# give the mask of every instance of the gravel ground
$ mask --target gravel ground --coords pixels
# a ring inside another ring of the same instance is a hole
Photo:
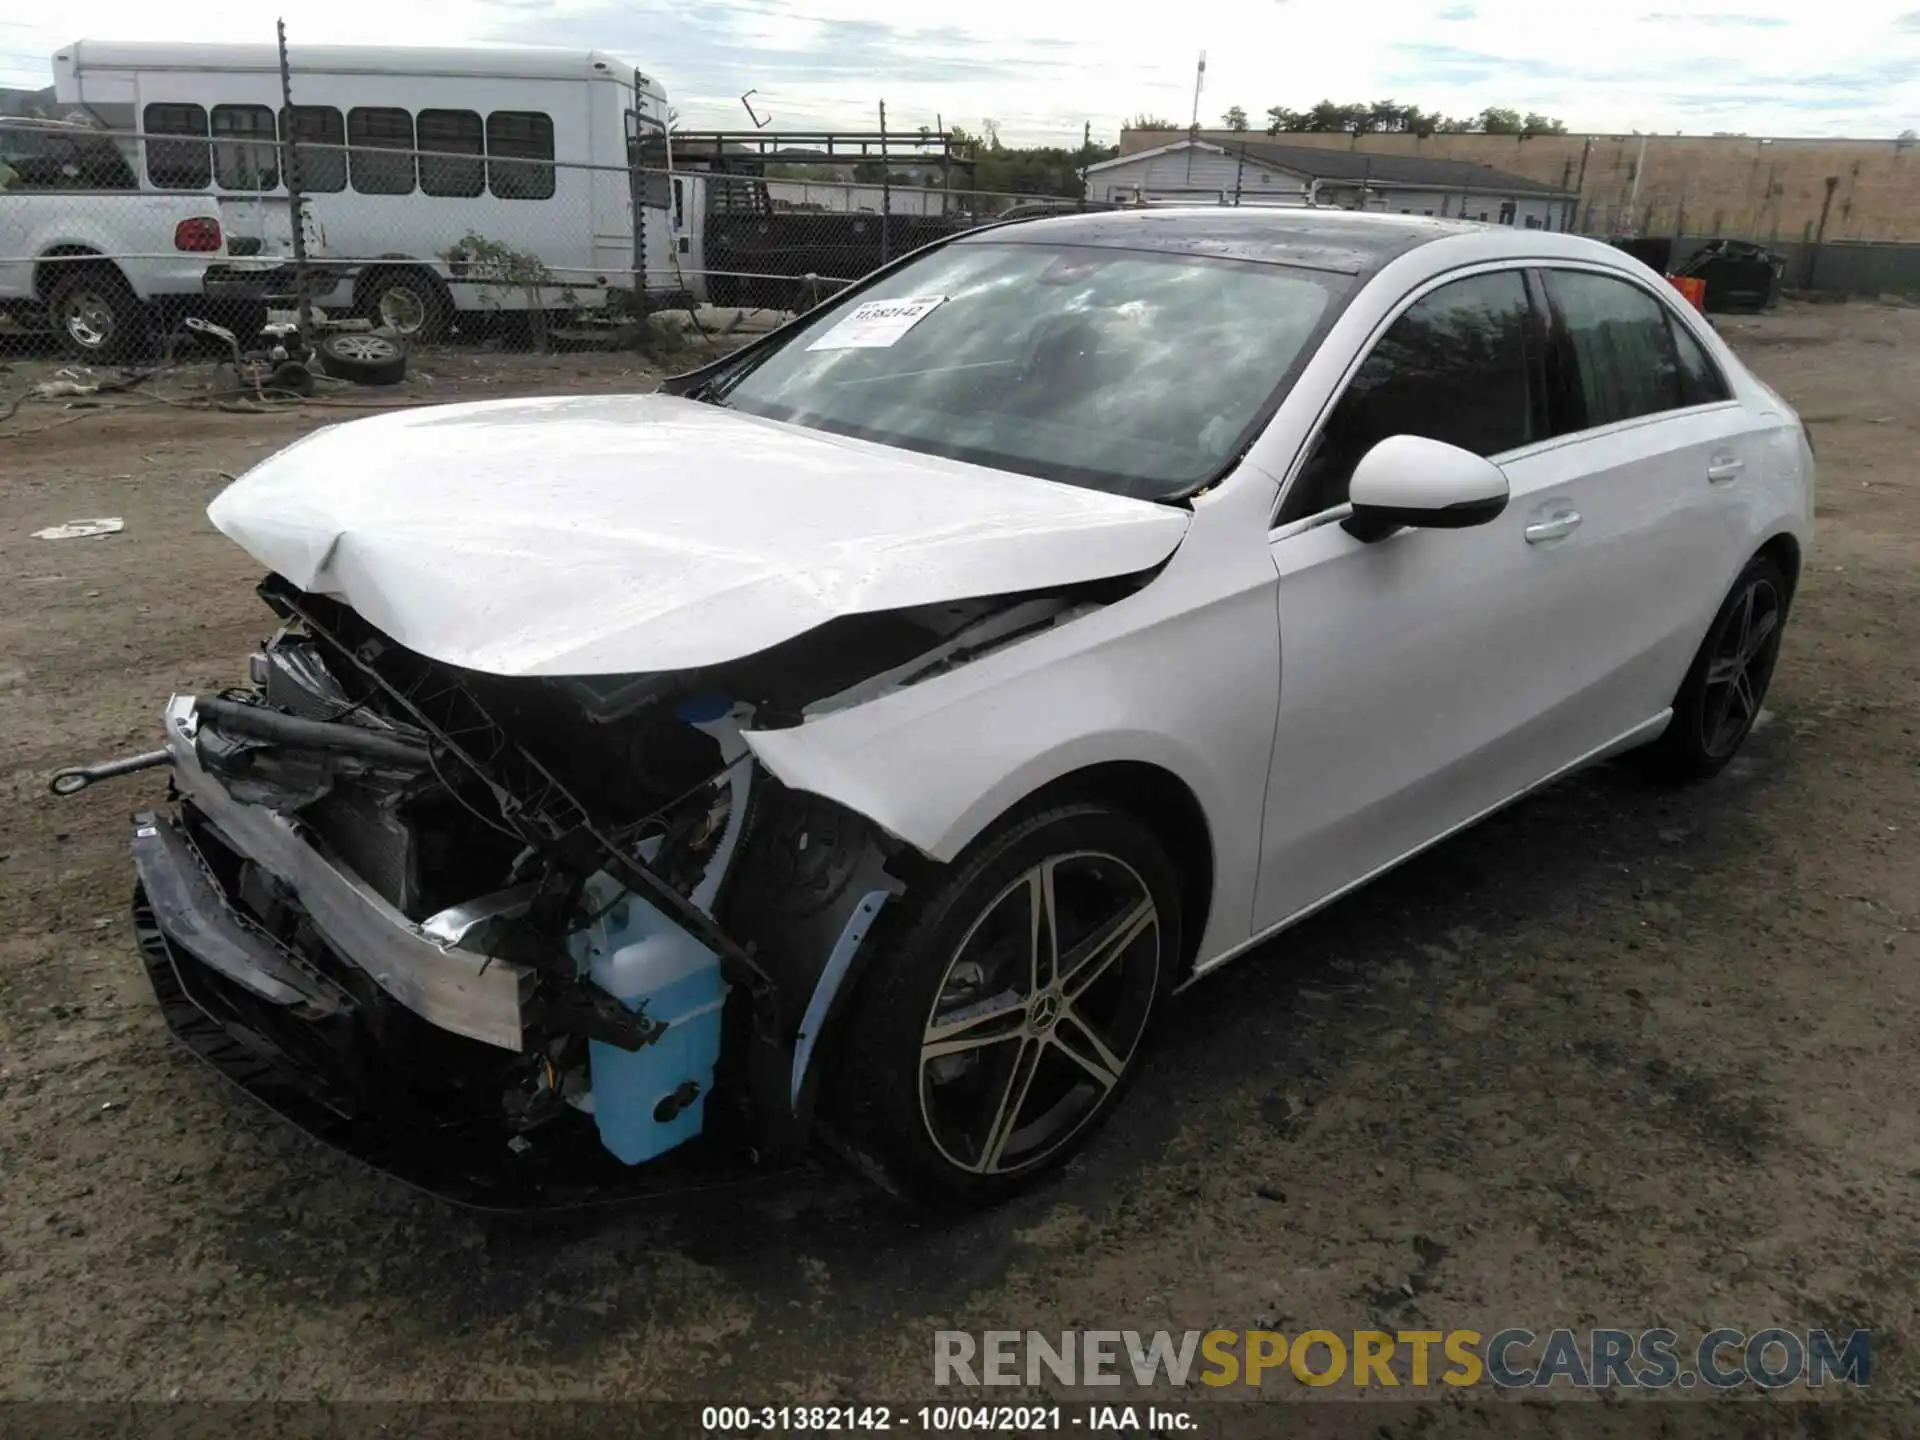
[[[126,814],[162,797],[151,775],[59,803],[43,792],[51,769],[154,744],[156,707],[171,690],[232,683],[268,625],[251,560],[210,529],[203,508],[230,475],[344,410],[227,414],[149,401],[104,413],[30,404],[0,427],[0,1270],[0,1397],[54,1399],[927,1398],[933,1328],[1381,1328],[1870,1326],[1875,1333],[1873,1406],[1822,1406],[1824,1433],[1908,1434],[1920,1385],[1912,1348],[1920,1270],[1920,1122],[1911,1099],[1920,984],[1915,717],[1920,664],[1919,310],[1848,304],[1722,322],[1732,341],[1810,420],[1822,468],[1820,523],[1763,728],[1723,778],[1674,796],[1603,768],[1520,805],[1320,915],[1185,998],[1124,1112],[1061,1180],[997,1212],[954,1222],[908,1214],[838,1167],[719,1200],[692,1198],[559,1225],[500,1224],[425,1201],[320,1149],[239,1097],[171,1041],[148,994],[127,927]],[[424,356],[409,399],[629,389],[651,382],[630,356]],[[1438,1412],[1368,1408],[1384,1434],[1479,1428],[1486,1407],[1457,1395]],[[96,514],[125,517],[122,535],[56,543],[29,538],[41,526]]]

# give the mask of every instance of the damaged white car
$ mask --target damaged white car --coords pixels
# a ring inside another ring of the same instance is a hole
[[[1737,750],[1760,709],[1812,523],[1812,453],[1798,419],[1657,276],[1607,246],[1545,232],[1313,211],[1154,211],[1051,218],[978,230],[905,258],[818,310],[655,395],[507,401],[415,410],[323,429],[260,464],[215,500],[211,520],[270,571],[260,593],[282,622],[239,689],[169,701],[162,752],[61,777],[63,791],[147,762],[171,766],[173,805],[135,818],[136,918],[150,975],[173,1028],[203,1056],[315,1133],[417,1183],[475,1204],[554,1204],[792,1156],[823,1133],[909,1191],[942,1200],[988,1200],[1060,1163],[1113,1107],[1172,991],[1436,840],[1575,767],[1634,748],[1666,778],[1708,776]]]

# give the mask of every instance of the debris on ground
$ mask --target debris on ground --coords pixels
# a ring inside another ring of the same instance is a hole
[[[120,533],[124,527],[124,521],[117,516],[72,521],[33,532],[34,538],[53,540],[83,538]]]

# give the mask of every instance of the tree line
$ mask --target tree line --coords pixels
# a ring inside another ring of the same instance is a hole
[[[1470,117],[1453,117],[1391,100],[1345,103],[1323,100],[1302,111],[1278,105],[1267,108],[1265,132],[1270,138],[1288,133],[1407,134],[1423,137],[1435,134],[1558,135],[1567,133],[1562,120],[1536,112],[1523,112],[1507,107],[1490,107]],[[1221,117],[1224,129],[1247,133],[1253,128],[1247,111],[1236,104]],[[1188,128],[1146,113],[1132,119],[1126,128],[1178,130]]]

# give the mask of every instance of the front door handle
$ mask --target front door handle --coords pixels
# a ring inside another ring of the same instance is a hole
[[[1538,544],[1558,540],[1572,533],[1581,524],[1582,516],[1576,511],[1567,508],[1527,524],[1524,530],[1525,541],[1530,544]]]
[[[1707,477],[1710,483],[1723,484],[1735,480],[1744,470],[1744,462],[1737,457],[1728,455],[1715,456],[1707,468]]]

